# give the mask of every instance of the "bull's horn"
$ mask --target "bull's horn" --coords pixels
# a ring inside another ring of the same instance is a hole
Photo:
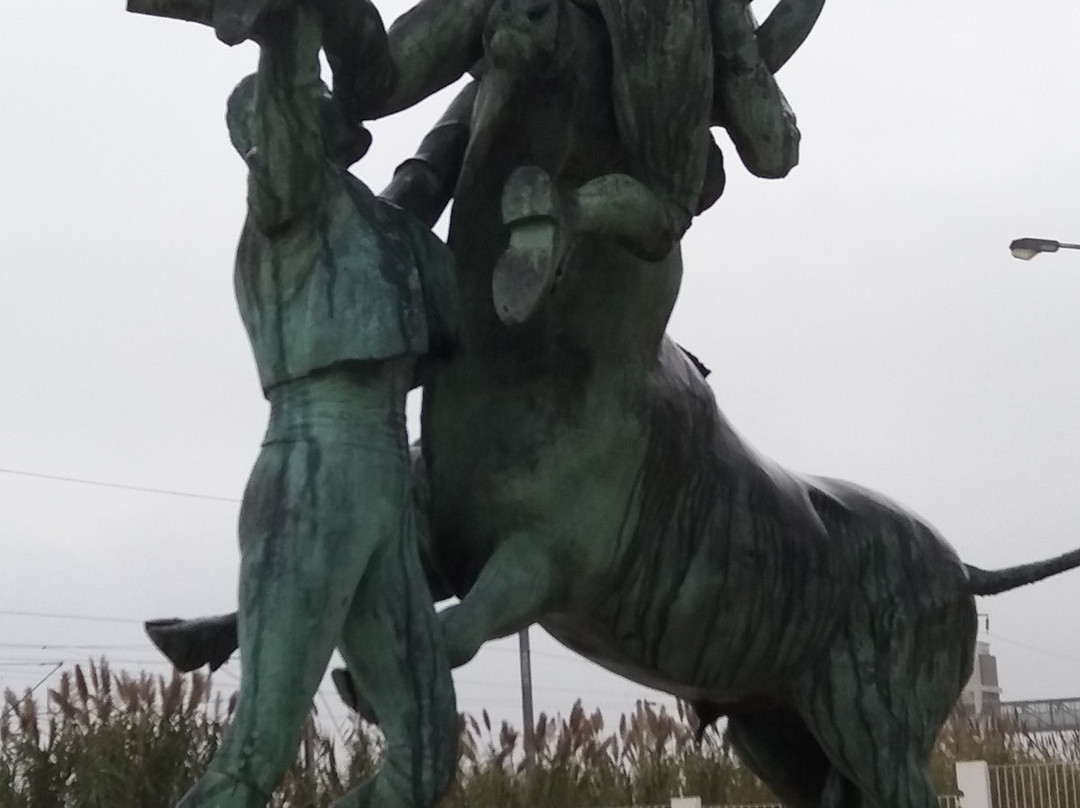
[[[781,0],[757,30],[757,37],[761,55],[770,72],[775,73],[786,63],[806,39],[817,20],[824,4],[824,0]]]

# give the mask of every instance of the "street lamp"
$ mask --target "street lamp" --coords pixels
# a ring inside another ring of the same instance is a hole
[[[1075,249],[1080,250],[1080,244],[1058,242],[1054,240],[1027,238],[1020,238],[1011,242],[1010,251],[1015,258],[1026,260],[1032,259],[1036,254],[1046,252],[1055,252],[1061,249]]]

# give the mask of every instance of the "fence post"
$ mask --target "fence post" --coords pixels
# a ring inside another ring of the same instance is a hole
[[[992,808],[989,772],[988,764],[984,761],[964,761],[955,763],[956,777],[959,793],[959,800],[960,808]]]
[[[670,808],[702,808],[702,801],[700,797],[696,796],[689,797],[672,797],[670,801]]]

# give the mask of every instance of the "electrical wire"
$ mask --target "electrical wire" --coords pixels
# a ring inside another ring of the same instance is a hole
[[[5,468],[0,468],[0,473],[31,478],[86,485],[144,493],[164,495],[238,504],[242,500],[238,498],[191,492],[118,483],[102,481],[44,473],[34,472]]]

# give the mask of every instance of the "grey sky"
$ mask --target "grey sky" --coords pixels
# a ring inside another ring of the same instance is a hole
[[[1028,265],[1011,259],[1005,245],[1021,234],[1080,241],[1080,151],[1077,147],[1080,6],[1068,0],[851,1],[830,0],[816,31],[779,77],[803,131],[802,165],[780,183],[747,175],[720,134],[730,175],[727,192],[686,238],[684,285],[670,331],[714,370],[711,380],[727,416],[756,447],[792,468],[851,479],[888,493],[937,524],[966,561],[992,567],[1032,560],[1080,545],[1080,322],[1080,253],[1041,256]],[[0,381],[0,468],[239,498],[267,414],[233,300],[230,263],[243,213],[244,173],[223,126],[224,100],[235,82],[255,67],[252,46],[228,50],[198,26],[126,15],[118,3],[41,0],[8,5],[0,38],[0,106],[5,112],[0,153]],[[159,665],[136,622],[147,617],[232,610],[237,560],[234,503],[154,495],[0,473],[0,688],[33,685],[58,660],[77,661],[104,650],[116,660]],[[1073,621],[1080,599],[1080,572],[982,602],[1007,699],[1080,695],[1080,645]],[[536,672],[538,709],[566,709],[576,695],[609,711],[629,707],[642,689],[598,671],[548,640],[539,639]],[[458,678],[461,708],[514,715],[517,683],[513,644],[502,643],[465,669]],[[377,190],[449,100],[445,95],[373,128],[376,146],[356,171]],[[12,611],[116,617],[132,623],[27,617]],[[405,2],[381,0],[387,20],[404,11]]]

